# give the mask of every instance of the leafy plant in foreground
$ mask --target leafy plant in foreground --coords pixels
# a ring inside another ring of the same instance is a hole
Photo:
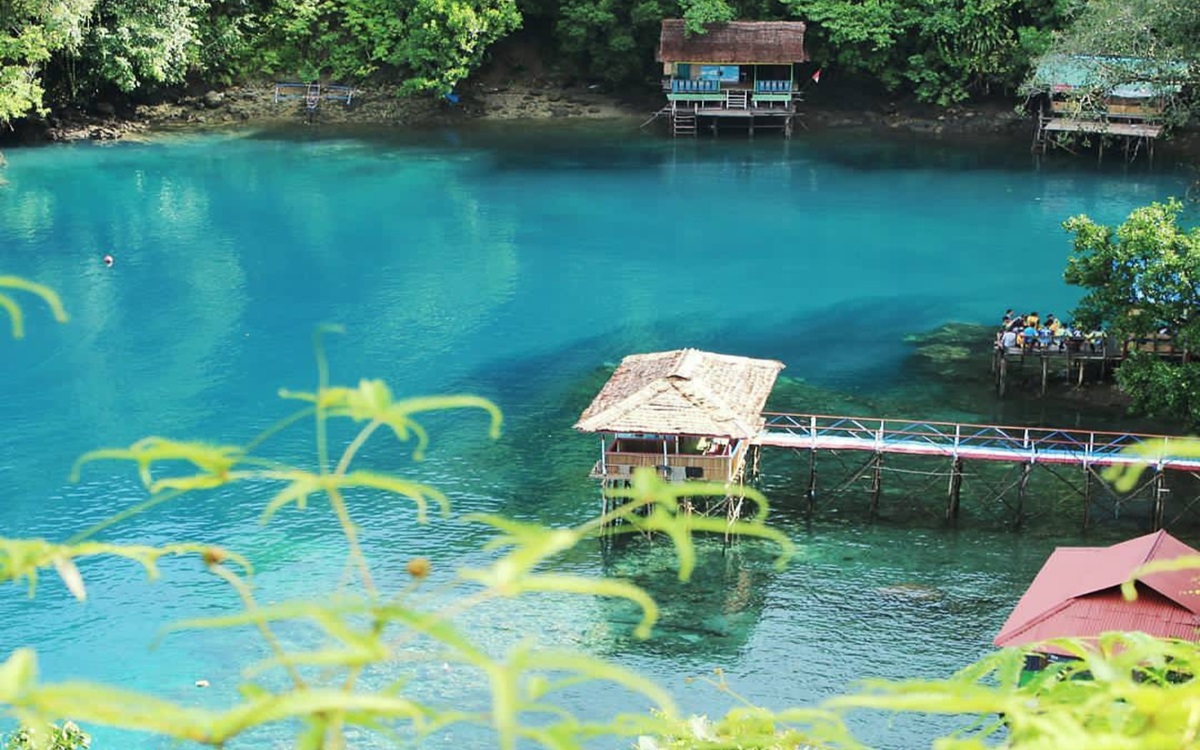
[[[642,610],[637,636],[649,635],[658,613],[648,594],[627,582],[557,573],[552,566],[561,554],[613,525],[621,533],[657,532],[672,541],[683,581],[693,572],[695,531],[747,534],[778,542],[786,560],[792,545],[780,532],[764,525],[768,504],[758,492],[746,490],[758,511],[749,520],[734,522],[688,514],[682,496],[726,495],[722,484],[665,484],[650,471],[636,474],[615,510],[576,526],[554,528],[487,515],[468,517],[495,530],[488,563],[456,572],[450,605],[425,610],[416,594],[437,561],[409,560],[410,586],[389,594],[376,586],[353,520],[364,498],[390,497],[415,504],[419,524],[451,512],[445,495],[423,483],[357,468],[357,456],[370,439],[379,435],[414,443],[418,459],[430,440],[417,416],[442,408],[484,411],[494,438],[502,421],[496,406],[472,395],[398,399],[382,381],[364,380],[354,387],[330,386],[318,336],[318,384],[313,392],[280,392],[304,406],[246,445],[208,444],[150,437],[123,448],[92,451],[77,462],[76,475],[95,461],[130,461],[148,492],[148,499],[63,543],[0,538],[0,580],[35,580],[40,571],[53,568],[77,597],[86,595],[77,558],[101,554],[129,558],[154,575],[163,555],[193,554],[243,602],[240,612],[179,622],[169,630],[254,628],[271,654],[245,670],[240,702],[223,711],[186,707],[139,693],[86,682],[42,683],[33,651],[19,648],[0,665],[0,704],[26,726],[13,741],[62,736],[62,750],[86,747],[86,736],[49,723],[69,716],[88,723],[128,728],[219,747],[257,727],[293,721],[299,726],[296,748],[345,748],[350,726],[405,738],[419,738],[456,723],[490,727],[502,749],[530,743],[550,748],[581,748],[604,736],[646,750],[696,748],[858,748],[840,716],[859,709],[962,715],[970,722],[964,730],[935,741],[940,748],[1174,748],[1195,746],[1200,720],[1200,651],[1197,644],[1110,633],[1092,645],[1066,640],[1054,642],[1079,660],[1056,665],[1023,686],[1018,679],[1024,653],[1003,650],[943,680],[865,683],[860,690],[817,707],[770,711],[745,703],[720,678],[710,683],[743,704],[718,720],[683,715],[660,687],[634,672],[588,655],[521,643],[495,655],[454,626],[461,615],[502,598],[542,593],[625,598]],[[265,482],[277,489],[261,510],[264,524],[288,507],[322,503],[332,513],[346,543],[347,577],[308,598],[263,606],[257,601],[249,562],[223,549],[198,543],[150,547],[104,544],[89,539],[101,530],[194,492]],[[419,699],[411,681],[371,688],[365,676],[372,666],[415,659],[472,669],[487,686],[488,698],[477,707],[435,705]],[[655,708],[607,717],[576,716],[554,702],[556,691],[586,682],[619,684]],[[314,455],[311,464],[296,467],[274,460],[263,449],[269,439],[311,419]],[[280,624],[311,624],[322,638],[309,649],[288,649],[275,634]],[[37,285],[10,282],[8,287],[35,292],[65,319],[56,298]],[[351,425],[353,437],[337,445],[329,438],[331,420]],[[1200,566],[1188,558],[1170,566]],[[19,321],[20,307],[5,307]]]
[[[672,540],[680,556],[680,578],[686,580],[694,563],[693,530],[716,530],[775,539],[788,554],[792,544],[780,533],[765,526],[766,499],[750,491],[760,510],[752,520],[736,522],[694,517],[680,510],[680,488],[662,483],[650,472],[636,476],[625,503],[601,518],[574,527],[551,528],[485,515],[470,517],[498,532],[488,547],[497,553],[487,565],[459,571],[455,582],[462,594],[444,611],[422,611],[414,594],[429,568],[428,560],[409,563],[414,585],[397,593],[382,592],[376,585],[354,521],[357,505],[366,498],[391,497],[415,504],[418,523],[426,523],[435,509],[444,517],[451,510],[443,493],[422,483],[356,467],[356,457],[371,438],[384,435],[414,444],[413,456],[420,459],[430,438],[418,418],[429,411],[467,408],[486,413],[492,438],[499,435],[502,415],[492,403],[470,395],[398,399],[382,381],[364,380],[354,387],[330,386],[320,341],[318,334],[318,386],[311,392],[280,391],[283,397],[303,406],[247,445],[208,444],[150,436],[125,448],[96,450],[81,457],[72,473],[76,477],[94,461],[132,462],[149,495],[145,501],[59,545],[42,540],[0,540],[0,578],[35,580],[40,569],[54,568],[77,596],[84,596],[83,577],[73,561],[89,554],[112,554],[136,560],[153,575],[157,559],[166,554],[194,553],[241,597],[242,612],[181,622],[172,630],[252,627],[262,636],[272,656],[247,668],[241,701],[225,712],[184,707],[146,695],[89,683],[41,684],[33,652],[20,648],[0,668],[0,701],[24,723],[35,725],[69,716],[81,722],[141,730],[219,747],[255,727],[297,719],[302,727],[298,748],[341,748],[348,726],[420,736],[452,723],[472,723],[492,728],[502,748],[526,739],[548,747],[577,747],[594,736],[660,733],[680,715],[668,693],[636,673],[588,655],[521,644],[500,655],[490,653],[456,628],[454,618],[497,599],[539,592],[628,598],[642,609],[636,635],[647,638],[658,612],[646,592],[626,582],[553,572],[553,559],[620,519],[622,531],[660,531]],[[346,542],[348,577],[317,598],[260,606],[247,561],[219,548],[196,543],[155,548],[97,544],[89,540],[96,532],[187,494],[246,484],[274,484],[276,492],[261,510],[264,524],[287,507],[322,503],[330,511]],[[361,685],[364,671],[373,665],[400,660],[399,647],[421,641],[425,661],[457,664],[475,671],[489,687],[490,699],[478,710],[431,705],[416,699],[400,684],[372,690]],[[654,716],[639,711],[597,722],[572,715],[552,702],[557,690],[588,681],[612,682],[640,696],[660,712]],[[308,466],[290,465],[268,457],[267,441],[284,429],[294,429],[304,420],[312,423],[315,455]],[[321,641],[308,650],[287,650],[274,633],[284,623],[309,623],[321,633]],[[352,424],[354,435],[343,445],[332,445],[330,421]],[[726,494],[722,485],[694,485],[687,495]],[[283,675],[288,687],[271,689],[271,676]]]

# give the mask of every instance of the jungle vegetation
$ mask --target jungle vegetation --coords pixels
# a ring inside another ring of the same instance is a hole
[[[1188,0],[714,0],[0,0],[0,123],[43,113],[50,107],[152,98],[187,83],[214,85],[266,76],[358,82],[370,79],[395,83],[398,92],[444,94],[480,67],[495,44],[518,32],[545,56],[552,70],[567,79],[649,87],[658,77],[654,56],[661,18],[684,17],[697,32],[709,21],[805,19],[812,57],[833,74],[849,76],[944,105],[991,93],[1015,94],[1039,55],[1056,51],[1139,56],[1183,62],[1200,60],[1200,27]]]
[[[1138,208],[1117,228],[1101,225],[1084,215],[1072,217],[1063,226],[1074,235],[1073,250],[1064,275],[1065,280],[1086,290],[1074,314],[1085,327],[1106,329],[1120,341],[1132,342],[1131,355],[1116,371],[1117,383],[1131,397],[1133,409],[1141,413],[1183,420],[1200,429],[1200,362],[1178,358],[1164,358],[1139,350],[1136,342],[1168,338],[1176,351],[1194,353],[1200,350],[1200,229],[1180,226],[1181,202],[1174,200]]]

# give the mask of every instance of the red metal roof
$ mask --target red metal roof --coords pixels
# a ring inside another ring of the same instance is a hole
[[[1060,547],[1052,553],[993,641],[998,646],[1023,645],[1061,637],[1089,638],[1110,631],[1139,631],[1155,636],[1200,640],[1200,591],[1197,584],[1197,571],[1190,570],[1156,573],[1138,581],[1138,599],[1125,602],[1118,587],[1147,562],[1200,554],[1163,530],[1108,547]]]

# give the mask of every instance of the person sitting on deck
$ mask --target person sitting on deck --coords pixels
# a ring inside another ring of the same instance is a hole
[[[1038,338],[1037,329],[1032,325],[1027,322],[1022,332],[1022,341],[1024,349],[1031,350],[1038,344]]]
[[[1000,345],[1002,349],[1006,351],[1018,347],[1018,335],[1015,329],[1010,328],[1002,334]]]
[[[1011,308],[1006,310],[1003,317],[1002,324],[1002,329],[1008,329],[1013,321],[1015,316],[1014,317],[1014,312]]]
[[[1036,329],[1040,320],[1037,312],[1034,311],[1025,316],[1025,325],[1028,327],[1032,327]]]
[[[1040,348],[1047,351],[1050,350],[1052,341],[1052,335],[1049,328],[1044,326],[1038,329],[1038,342]]]

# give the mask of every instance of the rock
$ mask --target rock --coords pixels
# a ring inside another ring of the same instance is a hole
[[[115,116],[116,112],[116,109],[114,105],[108,102],[96,102],[93,107],[97,113],[104,116]]]
[[[598,114],[602,111],[600,107],[589,107],[587,110],[588,113],[593,114]]]
[[[203,105],[210,109],[215,109],[220,107],[224,101],[224,96],[222,93],[212,90],[210,90],[203,95],[202,99]]]
[[[552,106],[550,109],[550,117],[568,117],[571,113],[570,108],[563,106]]]
[[[879,597],[920,602],[924,601],[929,602],[940,600],[944,598],[943,592],[931,586],[918,583],[899,583],[878,588],[874,591]]]

